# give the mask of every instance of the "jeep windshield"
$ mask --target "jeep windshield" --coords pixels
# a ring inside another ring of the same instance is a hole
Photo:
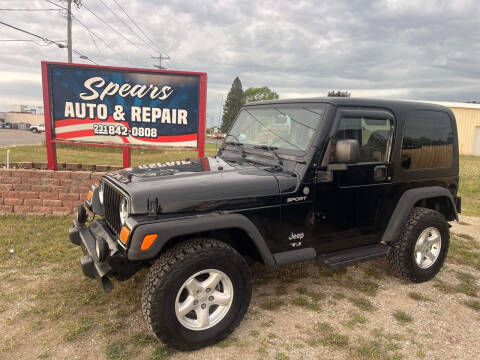
[[[246,108],[242,109],[225,139],[226,143],[240,142],[247,150],[262,147],[276,149],[280,152],[284,151],[288,152],[293,150],[294,153],[304,153],[309,147],[314,136],[323,122],[326,109],[323,105],[317,105],[314,107],[284,107]]]

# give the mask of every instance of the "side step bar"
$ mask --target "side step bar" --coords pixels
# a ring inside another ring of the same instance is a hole
[[[328,268],[335,269],[367,261],[385,257],[387,256],[390,250],[390,246],[379,243],[378,244],[368,245],[350,249],[343,250],[331,253],[322,254],[317,257],[317,261],[327,266]]]

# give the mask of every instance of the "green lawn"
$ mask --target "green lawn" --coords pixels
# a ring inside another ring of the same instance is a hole
[[[462,214],[472,216],[480,216],[480,157],[472,156],[460,156],[460,181],[459,194],[462,198]]]
[[[118,148],[75,146],[62,145],[57,147],[57,162],[108,165],[123,165],[122,149]],[[195,158],[199,156],[196,150],[178,150],[170,149],[166,150],[136,149],[132,149],[132,166],[156,162],[160,162],[176,160],[181,160],[187,158]],[[23,162],[27,161],[38,162],[46,162],[46,149],[44,145],[32,146],[0,147],[0,162],[5,162],[7,150],[10,150],[10,162]],[[206,144],[205,154],[209,156],[216,153],[216,146],[213,144]]]
[[[462,198],[463,214],[473,216],[480,216],[480,157],[468,156],[460,156],[460,186],[459,193]],[[122,165],[122,150],[118,148],[110,148],[75,146],[57,146],[57,156],[59,162],[92,164],[111,165]],[[197,158],[197,152],[192,150],[158,150],[134,149],[132,152],[132,163],[134,166],[148,163],[181,160],[187,158]],[[8,147],[10,151],[10,161],[15,162],[31,161],[40,162],[46,162],[46,153],[45,146],[30,146]],[[206,155],[212,155],[216,153],[216,146],[213,144],[206,144]],[[0,147],[0,162],[5,162],[7,147]]]

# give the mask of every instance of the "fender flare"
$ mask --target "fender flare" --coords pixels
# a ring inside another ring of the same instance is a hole
[[[458,214],[455,201],[452,194],[445,188],[437,186],[430,187],[426,187],[411,189],[402,194],[391,216],[388,224],[382,238],[382,242],[391,243],[397,239],[407,221],[411,211],[415,204],[420,200],[439,197],[444,197],[448,199],[454,214],[455,219],[458,221]]]
[[[165,244],[171,239],[177,236],[187,235],[202,232],[223,229],[240,229],[246,232],[253,242],[259,253],[266,265],[272,267],[276,266],[274,258],[268,247],[264,238],[255,225],[246,216],[239,214],[226,214],[214,213],[212,214],[160,221],[138,225],[134,230],[131,237],[129,248],[127,252],[128,259],[133,261],[153,259],[158,256]],[[140,246],[143,239],[146,234],[157,234],[158,237],[149,250],[140,250]]]

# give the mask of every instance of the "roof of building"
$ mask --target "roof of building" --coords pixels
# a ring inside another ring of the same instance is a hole
[[[448,102],[430,101],[422,101],[420,102],[435,104],[445,106],[451,108],[465,108],[476,109],[480,109],[480,103],[473,103],[453,102]]]

